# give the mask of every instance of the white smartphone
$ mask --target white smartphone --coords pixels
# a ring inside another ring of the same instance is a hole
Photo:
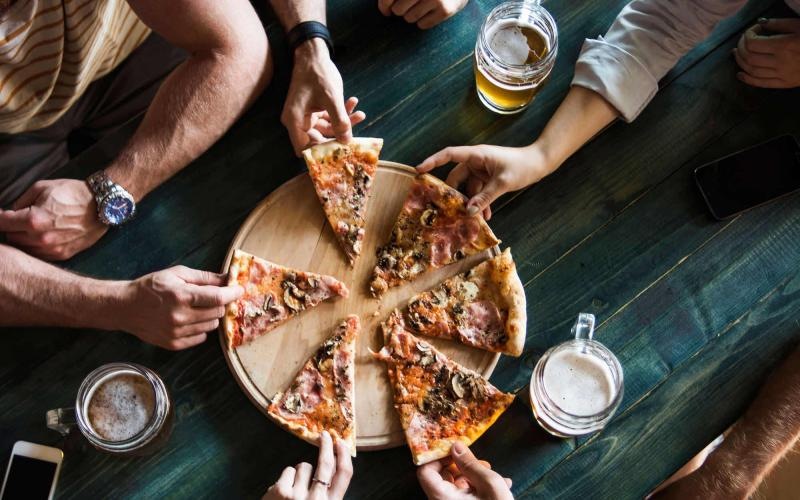
[[[63,458],[63,453],[60,449],[23,441],[17,441],[14,445],[0,492],[0,500],[15,500],[19,499],[42,500],[48,500],[53,498],[57,480]]]

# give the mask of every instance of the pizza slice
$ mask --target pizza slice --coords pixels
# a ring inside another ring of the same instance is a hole
[[[443,282],[435,288],[417,295],[410,300],[404,314],[405,323],[413,333],[453,339],[464,344],[494,352],[499,352],[519,357],[523,350],[526,328],[526,303],[524,290],[509,249],[474,267]]]
[[[331,141],[313,146],[303,151],[303,155],[309,170],[309,173],[328,220],[351,265],[353,265],[360,253],[364,234],[366,207],[370,194],[383,141],[375,138],[355,138],[348,144]]]
[[[351,455],[356,456],[355,401],[354,371],[355,367],[355,343],[360,327],[359,317],[351,315],[335,329],[333,335],[326,340],[300,370],[292,383],[286,390],[275,395],[267,409],[270,416],[285,429],[310,443],[318,445],[322,431],[327,430],[335,441],[340,440],[350,445]]]
[[[347,297],[349,292],[345,285],[333,277],[287,268],[252,255],[237,249],[234,253],[229,270],[229,285],[238,284],[244,288],[243,296],[227,306],[223,325],[228,341],[229,348],[235,348],[256,338],[270,331],[291,318],[329,298],[338,296]]]
[[[501,392],[479,374],[449,359],[428,343],[417,338],[405,329],[399,312],[395,311],[383,326],[386,344],[380,352],[374,354],[376,358],[387,363],[388,374],[394,395],[394,405],[397,411],[416,465],[421,465],[449,455],[451,447],[457,440],[469,446],[487,430],[508,407],[514,399],[514,395]]]
[[[431,175],[423,174],[418,176],[413,183],[393,228],[389,241],[377,251],[377,262],[370,285],[370,291],[374,297],[379,297],[389,288],[396,286],[405,281],[411,281],[430,268],[439,268],[492,247],[499,242],[481,215],[468,215],[466,207],[468,199],[458,191]]]

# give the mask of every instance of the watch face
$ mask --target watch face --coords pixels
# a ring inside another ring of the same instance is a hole
[[[119,225],[127,221],[131,217],[134,207],[133,201],[125,197],[119,196],[118,196],[107,199],[103,204],[103,215],[110,225]]]

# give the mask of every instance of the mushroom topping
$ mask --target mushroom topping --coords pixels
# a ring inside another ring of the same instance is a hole
[[[317,278],[313,277],[308,277],[308,283],[311,288],[314,289],[318,288],[319,284],[319,280]]]
[[[447,303],[447,297],[444,291],[440,289],[437,289],[432,292],[433,296],[431,302],[436,305],[441,305]]]
[[[293,288],[289,286],[284,292],[284,301],[289,308],[296,312],[301,311],[304,307],[303,303],[295,297],[292,293]]]
[[[299,394],[289,394],[285,399],[283,405],[285,409],[292,413],[296,413],[300,410],[301,404],[301,400]]]
[[[458,293],[461,299],[467,302],[474,300],[477,295],[479,291],[478,286],[474,283],[470,281],[463,281],[458,284]]]
[[[454,258],[457,260],[461,260],[465,258],[466,256],[465,252],[463,250],[459,249],[454,252]]]
[[[436,208],[429,208],[422,212],[420,219],[420,223],[424,226],[428,227],[432,226],[435,221],[438,214]]]
[[[466,392],[464,384],[464,377],[459,373],[455,373],[450,379],[448,387],[453,395],[458,399],[463,398]]]
[[[353,176],[355,172],[355,170],[353,164],[349,161],[345,161],[344,164],[344,168],[349,175]]]
[[[418,350],[422,353],[429,353],[431,350],[431,345],[426,342],[422,341],[418,341],[416,345],[417,350]]]

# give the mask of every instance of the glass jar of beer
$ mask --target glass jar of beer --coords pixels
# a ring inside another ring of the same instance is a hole
[[[66,436],[76,427],[89,443],[98,450],[117,455],[139,456],[155,452],[166,443],[171,433],[174,417],[169,393],[162,379],[153,370],[134,363],[110,363],[97,368],[83,380],[77,394],[74,407],[57,409],[48,411],[46,417],[48,427]]]
[[[489,109],[500,114],[511,114],[520,112],[530,104],[550,73],[556,60],[558,45],[558,36],[556,24],[550,13],[535,1],[513,0],[499,5],[492,10],[482,26],[476,43],[474,55],[474,69],[477,91],[480,100]]]

